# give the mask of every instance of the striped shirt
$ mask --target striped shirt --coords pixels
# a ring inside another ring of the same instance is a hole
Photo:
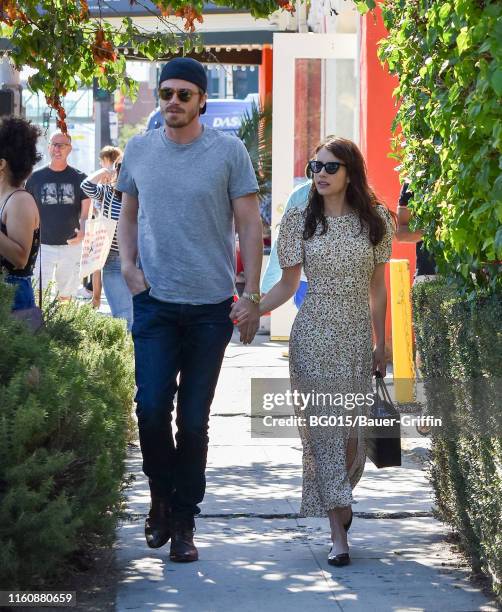
[[[101,209],[104,216],[118,221],[121,208],[121,202],[117,196],[114,188],[108,184],[96,184],[87,179],[86,179],[81,183],[81,187],[85,194],[96,201],[101,204]],[[119,251],[117,236],[117,230],[116,228],[112,242],[111,250],[118,253]]]

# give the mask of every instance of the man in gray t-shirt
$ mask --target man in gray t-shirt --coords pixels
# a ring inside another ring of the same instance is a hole
[[[159,82],[160,107],[165,121],[165,126],[132,138],[126,147],[117,188],[123,195],[118,234],[122,271],[133,297],[134,315],[133,332],[137,389],[136,401],[144,472],[148,476],[152,500],[145,526],[146,541],[151,548],[159,548],[171,538],[170,558],[174,561],[195,561],[199,554],[193,542],[194,517],[204,496],[209,413],[225,349],[232,335],[233,325],[230,315],[235,289],[235,243],[234,222],[238,229],[246,279],[245,293],[232,312],[234,317],[243,312],[248,313],[247,324],[240,328],[242,342],[251,342],[259,325],[259,282],[262,254],[262,229],[256,194],[258,186],[248,153],[239,138],[202,126],[198,116],[205,111],[207,81],[205,71],[200,62],[187,58],[176,58],[164,65]],[[174,442],[171,425],[174,394],[178,394],[176,413],[177,433]]]

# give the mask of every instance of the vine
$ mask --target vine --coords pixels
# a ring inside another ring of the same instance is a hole
[[[125,74],[126,63],[124,55],[118,53],[121,47],[131,48],[152,61],[166,54],[166,49],[174,55],[181,49],[185,55],[200,46],[200,40],[195,31],[196,23],[202,23],[203,0],[157,0],[158,12],[151,12],[158,18],[159,26],[155,32],[147,31],[136,25],[130,17],[122,18],[119,26],[112,25],[100,16],[92,17],[87,0],[0,0],[0,36],[10,39],[13,45],[9,56],[17,69],[27,66],[37,70],[27,81],[31,91],[44,93],[48,105],[56,111],[58,126],[63,132],[67,131],[66,116],[62,101],[68,91],[76,91],[79,86],[90,86],[96,77],[101,88],[113,91],[120,89],[123,94],[134,96],[138,85]],[[294,11],[293,5],[286,0],[214,0],[215,5],[250,11],[256,17],[264,17],[279,9]],[[182,27],[177,26],[173,16],[181,19]],[[130,0],[131,4],[140,4],[141,0]],[[103,0],[97,0],[101,8]]]
[[[395,93],[399,105],[394,128],[399,126],[394,143],[394,157],[400,162],[400,176],[408,178],[415,196],[410,205],[418,226],[426,231],[426,245],[434,254],[442,272],[454,280],[467,296],[474,297],[478,292],[493,293],[501,289],[502,224],[502,6],[498,0],[415,0],[411,1],[389,0],[382,5],[383,20],[390,34],[380,44],[379,57],[400,80]]]

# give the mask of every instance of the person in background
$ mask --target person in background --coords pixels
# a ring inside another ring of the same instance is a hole
[[[261,282],[261,293],[265,294],[280,280],[282,272],[279,263],[277,252],[277,240],[275,240],[272,247],[266,269]],[[285,214],[295,207],[303,210],[307,207],[309,194],[311,189],[312,181],[310,179],[294,188],[287,201],[284,213]],[[307,281],[302,269],[300,285],[294,297],[294,301],[297,308],[299,308],[302,302],[307,289]]]
[[[35,307],[35,298],[31,281],[40,243],[40,217],[36,203],[32,195],[22,188],[23,183],[32,171],[33,167],[42,158],[37,152],[37,141],[40,135],[40,129],[24,119],[11,117],[0,121],[0,273],[6,273],[5,280],[16,287],[12,311],[27,309]]]
[[[125,319],[130,332],[133,321],[133,307],[131,294],[121,273],[121,264],[117,236],[115,231],[111,248],[104,267],[102,273],[104,291],[113,317]],[[102,214],[115,220],[119,219],[121,209],[122,193],[116,189],[117,179],[121,164],[120,158],[116,158],[112,172],[107,168],[102,168],[89,176],[82,182],[81,187],[86,195],[102,203]]]
[[[116,173],[115,164],[122,156],[122,150],[118,147],[108,145],[103,147],[99,154],[100,164],[100,168],[108,172],[100,174],[99,184],[108,185],[112,183],[112,181],[116,181]],[[92,275],[92,304],[94,308],[99,308],[101,303],[102,283],[102,270],[97,270]],[[92,201],[94,216],[98,214],[101,209],[102,201],[95,199]]]
[[[72,150],[71,138],[69,134],[55,132],[50,136],[49,145],[50,164],[34,172],[27,181],[26,188],[33,196],[38,206],[41,219],[41,249],[37,264],[37,270],[42,260],[42,291],[55,279],[59,300],[67,300],[75,295],[80,284],[79,273],[82,241],[85,233],[85,225],[91,202],[81,189],[80,184],[86,175],[68,164],[67,160]]]
[[[432,255],[425,247],[423,243],[423,231],[419,229],[414,231],[410,230],[409,225],[412,215],[408,207],[409,200],[414,196],[408,189],[409,185],[406,181],[402,186],[399,198],[397,212],[397,224],[396,241],[403,243],[416,243],[416,268],[414,280],[414,284],[427,280],[433,280],[436,276],[436,267],[434,259]]]
[[[288,198],[284,213],[285,214],[295,207],[303,210],[307,207],[309,194],[312,186],[311,173],[307,166],[305,170],[306,181],[294,188]],[[282,273],[277,254],[277,240],[275,240],[272,247],[266,269],[261,282],[261,293],[265,294],[280,280]],[[308,283],[304,272],[302,268],[299,286],[293,297],[294,305],[299,309],[305,297],[308,287]],[[289,358],[289,349],[282,352],[283,357]]]

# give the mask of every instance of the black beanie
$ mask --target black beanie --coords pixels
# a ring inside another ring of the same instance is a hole
[[[163,66],[159,80],[159,86],[163,82],[169,79],[181,79],[192,83],[196,85],[205,92],[207,91],[207,75],[201,63],[191,58],[179,57],[171,60]],[[206,104],[199,113],[203,115],[206,111]]]

